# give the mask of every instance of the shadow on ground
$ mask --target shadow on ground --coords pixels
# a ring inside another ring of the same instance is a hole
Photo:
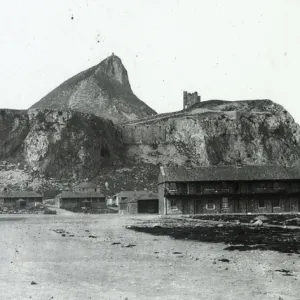
[[[225,225],[221,227],[217,226],[203,225],[197,226],[170,227],[166,228],[161,226],[155,226],[151,227],[143,226],[131,226],[130,229],[140,232],[149,233],[153,235],[167,235],[176,239],[195,240],[203,242],[216,243],[224,243],[228,246],[224,249],[229,251],[236,250],[242,251],[251,250],[270,250],[285,253],[300,253],[300,229],[295,229],[276,227],[253,227],[238,225]]]

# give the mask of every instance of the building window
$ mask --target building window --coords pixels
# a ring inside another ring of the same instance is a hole
[[[176,183],[169,183],[167,187],[167,192],[170,193],[176,193],[177,192],[177,188]]]
[[[175,199],[171,199],[170,204],[170,208],[172,209],[176,209],[177,207],[177,200]]]
[[[216,184],[214,183],[206,183],[204,188],[206,192],[215,192],[216,190]]]
[[[281,190],[284,189],[284,184],[283,184],[279,182],[274,182],[273,185],[273,189],[277,190]]]
[[[266,189],[266,183],[259,183],[258,186],[259,189]]]
[[[228,182],[221,182],[221,189],[229,189],[229,185]]]
[[[201,194],[202,191],[202,187],[201,183],[196,183],[196,194]]]
[[[259,199],[259,206],[260,208],[264,208],[265,206],[264,199]]]
[[[280,208],[280,199],[273,199],[272,204],[273,202],[273,207]]]
[[[188,186],[188,194],[192,195],[196,194],[196,184],[194,183],[189,183]]]
[[[187,194],[187,184],[185,183],[177,183],[177,190],[179,194]]]
[[[208,202],[206,206],[206,209],[209,210],[214,210],[215,209],[215,205],[213,200],[208,200]]]
[[[228,199],[227,197],[223,197],[222,200],[222,208],[224,209],[228,209],[229,208]]]
[[[225,193],[229,193],[230,191],[230,184],[227,182],[221,182],[221,187],[220,185],[221,189],[221,192]]]

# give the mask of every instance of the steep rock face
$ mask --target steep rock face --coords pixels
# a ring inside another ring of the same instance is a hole
[[[120,135],[111,121],[100,118],[93,115],[70,111],[37,110],[33,109],[28,112],[30,126],[30,130],[24,141],[24,159],[31,169],[40,173],[44,173],[46,177],[53,177],[61,180],[65,177],[74,179],[87,177],[92,178],[98,175],[103,167],[118,165],[123,158]]]
[[[29,125],[27,113],[26,111],[19,110],[15,110],[1,109],[0,112],[0,159],[15,158],[19,160],[23,150],[22,148],[23,142],[28,133],[30,128]]]
[[[107,58],[99,64],[91,68],[76,75],[63,83],[31,107],[32,108],[45,108],[59,110],[70,109],[93,114],[113,120],[115,122],[119,122],[138,119],[157,113],[135,96],[132,91],[129,81],[128,74],[119,57],[112,55]]]
[[[158,137],[164,136],[164,140],[155,145],[156,136],[153,136],[153,143],[147,138],[148,143],[128,143],[129,152],[132,157],[139,157],[150,163],[174,164],[192,166],[206,165],[253,164],[276,164],[291,165],[297,163],[300,158],[300,127],[294,121],[290,114],[281,107],[269,100],[228,102],[222,101],[208,101],[189,111],[163,117],[145,121],[137,125],[131,124],[127,126],[137,126],[137,131],[142,126],[148,127],[157,126],[164,128],[165,132]]]

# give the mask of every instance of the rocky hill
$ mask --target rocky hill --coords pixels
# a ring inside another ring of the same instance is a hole
[[[130,85],[127,71],[122,63],[120,58],[113,54],[97,65],[74,76],[63,83],[31,107],[32,108],[62,110],[70,109],[93,114],[113,120],[115,123],[123,121],[134,120],[156,114],[156,112],[135,96]]]
[[[248,165],[259,164],[268,165],[272,164],[291,165],[300,162],[300,129],[289,113],[280,106],[269,100],[241,101],[232,102],[211,100],[204,102],[189,110],[170,114],[159,115],[139,121],[120,125],[106,119],[90,114],[67,110],[62,111],[34,109],[27,111],[0,110],[1,137],[0,154],[0,178],[2,187],[8,184],[15,188],[27,187],[44,192],[65,189],[86,178],[100,184],[109,183],[108,195],[123,189],[145,188],[155,190],[159,164],[180,165],[189,167],[211,165],[248,164]]]
[[[159,164],[176,165],[190,167],[197,166],[243,164],[251,165],[255,164],[266,165],[292,165],[300,162],[300,127],[283,107],[269,100],[237,101],[214,100],[199,102],[185,110],[158,115],[134,95],[131,89],[126,69],[119,58],[112,55],[96,66],[73,77],[62,84],[27,111],[7,110],[0,110],[0,188],[8,186],[14,189],[29,188],[47,193],[51,195],[56,191],[68,188],[86,178],[102,185],[107,182],[109,186],[108,195],[122,190],[145,189],[155,190]]]
[[[300,135],[299,125],[295,123],[292,117],[283,107],[268,100],[238,101],[232,102],[228,101],[212,100],[203,102],[189,110],[157,116],[134,122],[126,123],[124,131],[129,155],[139,158],[150,163],[178,164],[192,167],[202,165],[257,164],[269,165],[274,164],[292,165],[299,161],[300,155],[300,149],[299,145]]]
[[[116,129],[112,121],[89,114],[73,111],[60,111],[31,109],[33,110],[25,111],[0,110],[1,143],[0,148],[0,170],[1,186],[11,185],[23,188],[27,185],[33,185],[32,188],[40,190],[41,186],[51,182],[50,186],[57,182],[62,183],[57,185],[59,189],[63,185],[87,178],[94,178],[100,174],[103,169],[121,168],[124,157],[120,132]]]

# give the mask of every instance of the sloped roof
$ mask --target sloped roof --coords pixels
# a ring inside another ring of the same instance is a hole
[[[134,203],[138,201],[149,200],[158,200],[158,194],[156,193],[151,193],[147,195],[140,195],[136,197],[133,197],[129,199],[128,203]]]
[[[33,191],[1,191],[0,194],[0,198],[42,198],[42,195],[37,193]]]
[[[83,182],[81,183],[76,186],[75,185],[75,189],[82,188],[93,188],[93,189],[97,188],[97,185],[91,182]]]
[[[257,166],[254,165],[250,166],[243,166],[239,167],[235,166],[219,166],[201,167],[190,169],[182,167],[160,167],[160,175],[159,183],[166,182],[180,182],[203,181],[236,181],[259,180],[291,180],[300,179],[300,166],[289,167],[281,166]]]
[[[126,198],[131,197],[132,197],[139,191],[122,191],[118,193],[114,196],[118,196],[122,198],[123,197],[128,197]]]
[[[77,192],[69,191],[65,191],[56,196],[58,198],[102,198],[106,197],[101,193],[97,192]]]
[[[156,193],[151,192],[147,191],[140,191],[135,193],[137,194],[133,196],[120,201],[120,203],[124,204],[125,203],[129,203],[136,202],[140,200],[153,200],[158,199],[158,194]]]

